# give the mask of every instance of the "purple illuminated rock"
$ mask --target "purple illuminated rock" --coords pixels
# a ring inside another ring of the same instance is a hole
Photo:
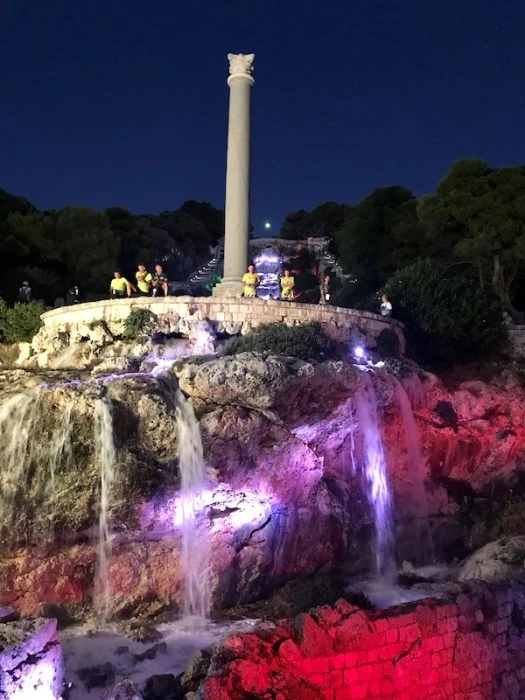
[[[60,697],[64,679],[64,663],[62,649],[57,638],[57,621],[53,619],[46,620],[38,618],[34,620],[27,620],[0,624],[0,697],[12,700],[23,700],[33,697],[43,700],[53,700]]]

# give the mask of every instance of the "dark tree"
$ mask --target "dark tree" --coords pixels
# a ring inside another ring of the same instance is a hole
[[[501,304],[516,320],[521,319],[512,302],[518,279],[524,270],[525,252],[525,167],[515,167],[491,169],[481,160],[463,160],[456,163],[439,184],[436,194],[421,198],[418,209],[420,218],[428,226],[428,239],[432,249],[452,262],[465,263],[475,270],[481,288],[492,288]]]

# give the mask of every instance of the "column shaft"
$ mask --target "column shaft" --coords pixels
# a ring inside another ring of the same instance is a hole
[[[213,289],[214,296],[242,296],[242,277],[246,271],[248,262],[250,174],[250,112],[251,90],[254,80],[252,76],[254,54],[228,54],[230,69],[228,84],[230,88],[226,185],[225,216],[224,272],[223,281]]]
[[[243,77],[233,77],[230,81],[230,98],[226,184],[225,229],[224,281],[240,282],[248,264],[250,165],[250,105],[251,81]]]

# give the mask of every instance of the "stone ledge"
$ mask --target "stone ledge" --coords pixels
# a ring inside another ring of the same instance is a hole
[[[175,314],[183,321],[198,317],[214,322],[220,326],[226,322],[240,324],[244,332],[260,324],[280,321],[292,325],[316,321],[322,324],[328,333],[341,340],[348,340],[352,329],[357,328],[364,336],[367,343],[372,344],[383,329],[393,330],[399,338],[402,353],[405,347],[404,327],[401,322],[368,312],[332,306],[312,305],[274,300],[210,297],[183,297],[150,298],[142,297],[114,300],[110,299],[57,308],[42,314],[42,321],[47,329],[70,332],[72,328],[100,321],[114,323],[123,322],[133,309],[146,308],[156,315]]]

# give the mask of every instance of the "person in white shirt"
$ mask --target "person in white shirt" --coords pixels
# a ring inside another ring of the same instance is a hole
[[[380,309],[381,315],[387,317],[391,316],[392,312],[392,304],[390,303],[386,294],[383,294],[381,300],[381,305]]]

